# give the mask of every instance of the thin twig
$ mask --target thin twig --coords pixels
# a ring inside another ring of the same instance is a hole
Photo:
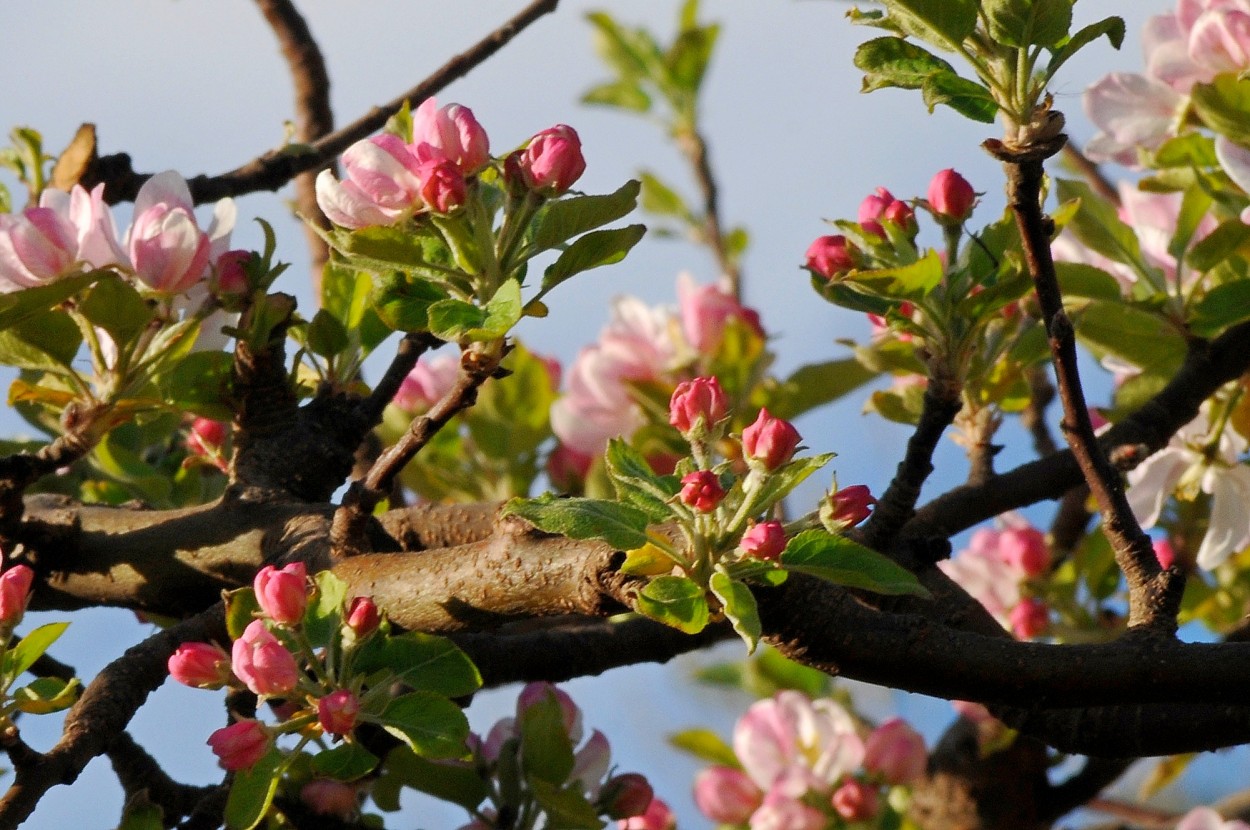
[[[1099,445],[1091,423],[1079,375],[1073,325],[1065,312],[1049,246],[1050,229],[1041,209],[1040,194],[1044,172],[1043,161],[1059,150],[1065,138],[1061,135],[1049,143],[1021,150],[993,140],[985,142],[986,149],[1003,163],[1006,171],[1009,207],[1015,215],[1049,340],[1064,417],[1060,426],[1100,508],[1104,529],[1129,584],[1130,628],[1174,636],[1185,575],[1178,569],[1161,570],[1149,540],[1130,509],[1120,475]]]
[[[1028,403],[1020,415],[1021,423],[1032,437],[1035,452],[1042,457],[1050,455],[1057,451],[1058,447],[1046,421],[1046,410],[1056,397],[1056,391],[1043,367],[1033,365],[1026,370],[1025,375],[1030,391]]]
[[[330,101],[330,80],[322,53],[306,22],[291,0],[255,0],[277,39],[288,67],[294,87],[296,137],[300,143],[308,144],[332,132],[335,126]],[[315,177],[322,169],[336,170],[336,163],[331,160],[295,178],[296,204],[299,214],[319,228],[328,229],[331,225],[317,202],[315,192]],[[320,296],[321,272],[329,256],[329,247],[321,236],[308,226],[305,230],[310,253],[314,296]]]
[[[392,400],[407,376],[415,366],[421,355],[443,342],[431,335],[420,333],[409,333],[401,339],[391,363],[370,394],[357,405],[357,412],[361,418],[375,424],[379,421],[385,408]]]
[[[1039,818],[1049,824],[1092,799],[1122,776],[1137,759],[1105,759],[1092,757],[1086,759],[1081,769],[1060,784],[1049,787],[1039,806]]]
[[[703,240],[712,250],[730,292],[735,299],[742,301],[742,281],[740,267],[729,254],[719,212],[719,193],[715,175],[711,167],[709,150],[705,138],[696,130],[692,129],[679,135],[678,144],[694,169],[695,178],[703,198]]]
[[[233,170],[213,176],[201,174],[188,181],[194,201],[198,204],[259,191],[275,191],[300,174],[314,170],[336,157],[354,143],[377,131],[404,104],[414,107],[465,75],[496,53],[532,23],[557,8],[559,0],[534,0],[520,12],[463,53],[454,57],[416,86],[387,103],[372,109],[353,122],[311,143],[308,152],[293,154],[281,149],[270,151]],[[105,194],[108,203],[133,200],[139,189],[153,174],[134,172],[128,155],[118,154],[101,158],[83,177],[82,183],[86,188],[102,182],[106,184]]]

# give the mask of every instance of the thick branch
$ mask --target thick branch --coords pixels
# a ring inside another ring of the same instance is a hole
[[[235,169],[215,176],[199,175],[188,181],[193,198],[197,204],[259,191],[275,191],[298,175],[319,168],[339,155],[351,145],[377,131],[405,103],[414,108],[491,57],[533,22],[556,9],[559,0],[534,0],[516,15],[464,52],[454,57],[416,86],[389,102],[373,109],[350,124],[311,143],[309,153],[290,154],[281,149],[270,151]],[[106,198],[111,203],[133,200],[139,189],[152,175],[135,173],[128,155],[119,154],[102,158],[83,176],[82,183],[87,189],[101,182],[106,183]]]

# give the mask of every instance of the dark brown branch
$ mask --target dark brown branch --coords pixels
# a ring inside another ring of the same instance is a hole
[[[1042,366],[1033,366],[1026,370],[1026,378],[1030,391],[1028,404],[1020,414],[1021,423],[1032,437],[1035,452],[1042,457],[1055,453],[1059,449],[1046,422],[1046,410],[1055,397],[1055,390]]]
[[[1044,174],[1043,160],[1058,151],[1065,139],[1062,135],[1049,144],[1024,150],[1010,149],[998,142],[986,142],[987,149],[1003,162],[1007,177],[1008,205],[1014,213],[1048,335],[1063,412],[1062,430],[1085,479],[1100,508],[1103,530],[1110,542],[1129,587],[1129,628],[1174,636],[1178,616],[1185,574],[1179,569],[1161,569],[1155,557],[1149,537],[1142,531],[1129,505],[1119,471],[1114,468],[1098,442],[1094,432],[1079,375],[1074,328],[1065,311],[1049,246],[1050,230],[1041,208],[1041,191]]]
[[[23,497],[25,490],[41,478],[78,461],[90,452],[99,438],[93,436],[90,429],[93,413],[82,410],[79,423],[83,428],[68,431],[34,453],[23,452],[0,458],[0,544],[11,550],[11,543],[18,530],[24,514]]]
[[[416,86],[389,102],[373,109],[350,124],[311,143],[309,153],[291,154],[282,150],[270,151],[233,170],[215,176],[199,175],[187,181],[196,204],[259,191],[275,191],[300,174],[317,169],[340,154],[354,143],[379,130],[391,115],[406,103],[414,108],[491,57],[535,21],[556,9],[559,0],[534,0],[517,14],[466,51],[454,57]],[[133,200],[139,189],[152,174],[136,174],[127,155],[119,154],[102,158],[83,178],[82,185],[89,188],[100,182],[106,183],[106,197],[110,203]]]
[[[1121,777],[1136,759],[1111,759],[1090,757],[1086,759],[1080,770],[1061,783],[1050,787],[1042,799],[1040,818],[1049,824],[1088,802]]]
[[[186,641],[225,640],[223,605],[215,605],[212,609],[158,633],[130,649],[103,669],[89,685],[66,716],[62,739],[33,766],[15,764],[13,783],[0,800],[0,830],[14,830],[26,820],[47,791],[57,784],[72,784],[90,760],[106,751],[150,694],[167,679],[167,659],[179,644]]]
[[[427,334],[411,333],[406,335],[400,340],[395,356],[382,377],[369,395],[358,404],[357,412],[361,418],[375,424],[380,422],[384,410],[399,390],[404,380],[415,366],[421,355],[443,342]]]
[[[959,388],[932,378],[924,394],[922,412],[915,431],[909,440],[904,458],[899,464],[895,476],[875,507],[872,515],[861,530],[863,543],[877,550],[885,551],[890,548],[900,529],[911,519],[924,482],[933,471],[932,456],[938,442],[961,408]]]
[[[291,0],[256,0],[257,4],[277,39],[291,75],[295,97],[295,114],[296,137],[300,143],[308,144],[331,133],[335,127],[330,101],[330,81],[323,56],[306,22]],[[295,178],[297,212],[310,223],[327,230],[331,225],[316,201],[315,176],[323,169],[337,170],[335,162],[331,160]],[[305,228],[306,236],[311,256],[311,268],[314,285],[314,296],[320,296],[320,275],[329,255],[328,244],[311,228]]]
[[[170,778],[161,766],[126,731],[122,731],[110,744],[106,753],[127,797],[146,791],[147,798],[162,809],[167,824],[180,820],[191,813],[199,802],[216,791],[217,787],[201,787],[182,784]]]

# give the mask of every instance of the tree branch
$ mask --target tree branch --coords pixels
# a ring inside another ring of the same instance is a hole
[[[282,149],[270,151],[233,170],[213,176],[201,174],[188,180],[193,200],[198,204],[259,191],[279,189],[299,174],[315,170],[339,155],[350,146],[380,129],[391,115],[406,103],[414,108],[491,57],[536,20],[556,9],[559,0],[534,0],[517,14],[466,51],[454,57],[420,83],[391,101],[372,109],[352,123],[310,143],[310,152],[291,154]],[[111,203],[133,200],[142,184],[153,174],[135,173],[128,155],[118,154],[101,158],[84,173],[81,183],[89,189],[98,183],[106,183],[106,200]]]

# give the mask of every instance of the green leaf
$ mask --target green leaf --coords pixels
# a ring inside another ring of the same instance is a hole
[[[308,327],[306,335],[306,342],[309,350],[318,355],[329,358],[333,357],[346,350],[351,345],[347,331],[341,322],[331,313],[323,308],[316,313]]]
[[[1115,49],[1119,50],[1125,36],[1126,30],[1124,20],[1115,16],[1106,18],[1084,27],[1066,41],[1051,51],[1051,56],[1046,69],[1045,78],[1048,82],[1061,66],[1081,49],[1100,37],[1106,36]]]
[[[1214,148],[1214,141],[1211,137],[1195,132],[1189,132],[1168,140],[1153,153],[1150,167],[1167,168],[1214,167],[1219,164]]]
[[[737,769],[741,769],[741,763],[732,748],[714,732],[705,728],[691,728],[668,736],[668,742],[675,747],[688,753],[699,759],[715,764]]]
[[[1077,297],[1115,301],[1121,299],[1121,289],[1119,283],[1114,276],[1099,268],[1087,264],[1056,261],[1054,265],[1062,294],[1066,297]]]
[[[747,585],[733,579],[724,573],[717,571],[712,574],[709,584],[710,589],[720,602],[725,615],[731,622],[735,631],[748,646],[748,653],[754,653],[759,641],[762,631],[756,600]]]
[[[536,499],[513,499],[504,506],[503,515],[518,515],[544,532],[562,535],[575,539],[601,539],[619,550],[630,550],[641,547],[647,542],[648,515],[637,507],[612,501],[583,498],[560,498],[548,493]]]
[[[6,330],[30,316],[54,307],[93,283],[107,276],[116,277],[112,271],[99,270],[64,278],[50,284],[20,290],[12,293],[0,294],[0,331]]]
[[[675,84],[682,90],[693,97],[699,90],[709,61],[719,35],[720,27],[714,23],[705,27],[697,27],[687,28],[680,33],[667,54],[666,59],[670,74]]]
[[[771,472],[754,497],[758,513],[766,510],[783,498],[801,483],[835,457],[833,452],[814,456],[798,458]]]
[[[404,745],[389,752],[371,794],[376,804],[384,811],[393,812],[399,809],[399,793],[402,787],[409,787],[473,811],[490,795],[489,787],[472,766],[458,762],[441,762],[428,760],[415,754]]]
[[[829,695],[832,685],[830,676],[818,670],[801,664],[787,658],[774,648],[765,648],[751,664],[757,676],[768,683],[774,690],[791,689],[801,691],[811,698],[825,697]]]
[[[11,682],[32,666],[64,632],[69,626],[69,622],[57,622],[39,626],[24,636],[16,645],[4,652],[2,673],[4,678]]]
[[[919,46],[900,37],[883,36],[859,45],[854,58],[854,65],[865,73],[860,92],[868,92],[887,87],[894,87],[906,89],[921,89],[927,77],[937,72],[956,73],[950,64]]]
[[[313,578],[316,589],[315,596],[306,608],[302,623],[305,635],[315,647],[325,647],[338,635],[343,622],[343,613],[346,606],[349,587],[347,582],[327,569],[318,572]]]
[[[792,538],[780,558],[780,562],[787,570],[811,575],[839,585],[886,594],[908,594],[927,598],[931,595],[918,581],[914,575],[884,556],[849,539],[819,530],[807,530]]]
[[[658,215],[677,217],[689,222],[693,221],[693,214],[681,196],[667,184],[648,171],[644,171],[640,174],[641,180],[641,205],[644,211]]]
[[[1095,300],[1090,302],[1075,318],[1077,336],[1092,348],[1103,353],[1109,353],[1137,366],[1148,367],[1161,372],[1176,371],[1183,361],[1186,351],[1185,340],[1167,320],[1160,316],[1120,302]]]
[[[392,700],[381,715],[371,718],[381,724],[386,731],[403,741],[416,753],[429,758],[458,758],[466,753],[465,742],[469,732],[468,722],[460,708],[442,696],[431,692],[419,691],[405,694]]]
[[[1073,0],[983,0],[981,7],[988,20],[988,29],[991,38],[1004,46],[1022,48],[1035,45],[1054,48],[1068,37],[1068,31],[1072,23],[1072,12]]]
[[[67,374],[81,343],[81,335],[78,328],[66,313],[58,311],[41,310],[26,316],[19,322],[0,332],[0,363],[18,368]]]
[[[1235,253],[1243,251],[1250,245],[1250,227],[1235,218],[1221,223],[1209,234],[1193,245],[1187,256],[1187,264],[1200,274],[1214,268]]]
[[[328,234],[329,243],[346,257],[346,264],[370,271],[380,276],[399,270],[427,280],[443,280],[450,274],[459,273],[451,250],[437,230],[426,225],[416,226],[375,226],[352,231],[334,230]]]
[[[903,32],[940,47],[952,51],[975,31],[977,20],[978,0],[883,0],[891,19]]]
[[[653,619],[689,634],[697,633],[703,630],[709,621],[710,611],[703,589],[696,582],[684,577],[667,575],[654,578],[645,586],[638,596],[636,606],[639,612]]]
[[[543,826],[549,830],[597,830],[605,826],[605,822],[600,818],[596,809],[586,798],[580,780],[562,788],[556,783],[540,779],[531,779],[529,783],[535,799],[546,816],[546,821]]]
[[[124,806],[121,822],[118,826],[118,830],[164,830],[165,825],[163,808],[149,801],[146,791],[142,791],[129,799]]]
[[[454,299],[439,300],[428,308],[430,331],[446,341],[470,340],[477,341],[493,340],[503,336],[520,320],[522,311],[520,286],[516,279],[507,279],[483,309],[469,303]]]
[[[921,299],[941,283],[945,271],[940,258],[935,250],[930,250],[926,256],[908,265],[892,268],[852,272],[846,279],[895,301],[902,299]]]
[[[225,820],[228,830],[251,830],[263,820],[271,805],[281,778],[284,756],[276,747],[271,749],[252,767],[235,773],[225,808]]]
[[[1240,144],[1250,145],[1250,80],[1240,80],[1238,73],[1225,73],[1216,76],[1210,84],[1194,84],[1190,94],[1192,106],[1204,123],[1215,131]]]
[[[176,409],[219,420],[229,420],[233,413],[229,405],[233,358],[230,353],[214,351],[199,351],[190,353],[163,373],[153,378],[161,392],[166,403]]]
[[[260,607],[253,588],[245,587],[230,592],[225,596],[226,606],[226,625],[228,634],[233,641],[239,639],[248,625],[254,620],[260,611]]]
[[[414,277],[398,271],[390,271],[379,276],[376,289],[371,298],[374,310],[384,324],[397,331],[412,332],[428,331],[430,327],[429,311],[432,305],[447,298],[447,292],[431,281]]]
[[[563,710],[553,693],[548,692],[544,698],[527,706],[520,719],[520,751],[526,778],[546,781],[557,785],[566,781],[574,766],[575,760],[572,743],[563,721]]]
[[[533,254],[559,246],[579,235],[617,220],[630,213],[636,207],[641,186],[640,181],[630,180],[612,194],[580,196],[560,199],[549,202],[540,210],[531,224],[527,258]]]
[[[597,85],[584,93],[581,99],[582,103],[596,105],[611,106],[636,112],[643,113],[649,110],[651,105],[651,98],[635,81],[621,80]]]
[[[799,415],[843,397],[879,375],[863,365],[853,357],[802,366],[782,382],[776,392],[777,397],[769,404],[770,410],[776,417],[790,421]]]
[[[12,698],[19,711],[35,715],[48,714],[63,710],[73,705],[78,696],[80,686],[78,678],[73,678],[68,681],[53,677],[41,677],[12,693]]]
[[[479,329],[486,324],[487,314],[483,309],[471,303],[456,299],[444,299],[431,304],[428,309],[428,323],[430,331],[442,339],[449,341],[457,340],[471,330]]]
[[[317,774],[341,781],[354,781],[373,771],[379,762],[379,758],[357,743],[344,742],[334,747],[320,752],[313,756],[311,763],[312,768]]]
[[[144,331],[154,316],[154,309],[132,286],[118,276],[98,281],[88,292],[78,307],[80,312],[95,325],[107,331],[119,347],[125,347]]]
[[[1229,326],[1250,318],[1250,280],[1241,280],[1217,286],[1206,293],[1200,302],[1192,308],[1192,316],[1190,322],[1193,333],[1202,337],[1213,337]]]
[[[922,98],[931,114],[939,104],[946,105],[967,118],[982,123],[993,123],[998,110],[998,105],[989,91],[979,83],[962,77],[953,72],[934,72],[925,79],[922,86]]]
[[[641,452],[620,438],[612,438],[609,443],[605,457],[606,467],[618,497],[646,512],[652,521],[661,522],[671,519],[674,513],[668,503],[681,489],[675,476],[657,476],[651,469]]]
[[[646,231],[645,225],[637,224],[622,228],[593,231],[576,239],[544,273],[541,293],[545,294],[570,277],[587,270],[621,261],[641,239]]]
[[[1057,183],[1057,194],[1061,202],[1079,198],[1081,206],[1067,227],[1084,245],[1114,261],[1129,265],[1135,268],[1145,268],[1139,242],[1133,230],[1120,219],[1115,208],[1098,196],[1085,183],[1073,180],[1059,179]]]
[[[449,640],[443,637],[416,632],[408,632],[400,635],[374,639],[358,653],[355,665],[361,673],[370,674],[382,670],[392,672],[396,679],[416,691],[432,692],[447,697],[463,697],[476,691],[482,686],[482,679],[477,669],[467,655]]]

